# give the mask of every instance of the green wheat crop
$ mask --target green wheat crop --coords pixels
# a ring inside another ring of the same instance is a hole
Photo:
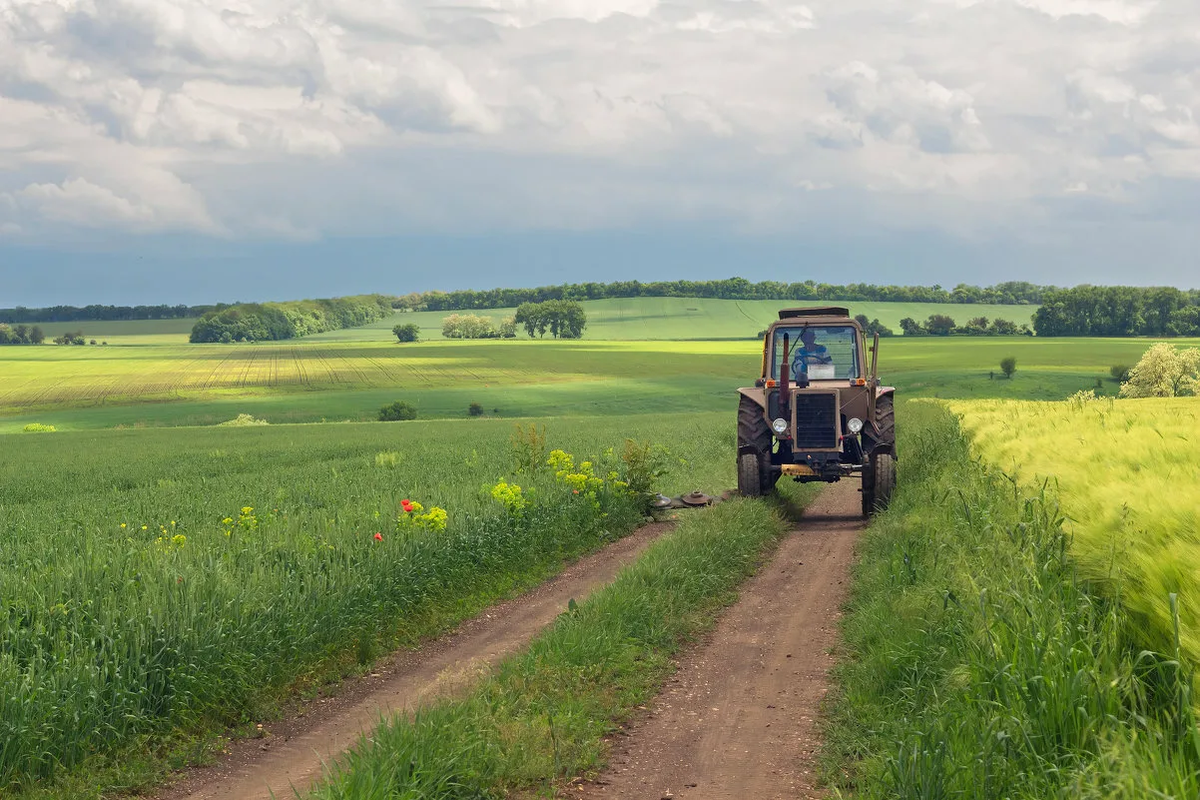
[[[1132,614],[1142,645],[1169,652],[1174,634],[1168,595],[1178,593],[1182,645],[1191,662],[1200,661],[1200,398],[1096,399],[1085,393],[1063,402],[974,401],[950,403],[973,438],[978,453],[1028,485],[1048,480],[1057,487],[1073,540],[1071,551],[1084,576],[1107,587]]]

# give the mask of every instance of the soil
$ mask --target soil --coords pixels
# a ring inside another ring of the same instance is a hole
[[[386,715],[412,711],[432,698],[461,692],[490,665],[521,648],[565,610],[570,599],[582,600],[588,593],[612,580],[623,566],[633,561],[650,543],[674,526],[672,522],[655,522],[575,562],[556,577],[518,597],[487,609],[446,635],[414,651],[401,651],[376,664],[372,673],[342,685],[335,696],[314,699],[281,721],[264,723],[260,737],[233,741],[214,765],[187,769],[155,796],[160,800],[268,800],[273,797],[294,797],[293,787],[302,791],[322,775],[322,765],[353,746]]]
[[[739,600],[725,612],[708,636],[686,651],[663,693],[611,739],[609,767],[593,781],[581,781],[569,789],[569,796],[594,800],[685,798],[756,800],[820,797],[815,763],[819,742],[817,721],[823,699],[827,693],[841,607],[846,598],[856,539],[864,524],[857,481],[845,481],[827,487],[805,511],[770,561],[740,589]]]

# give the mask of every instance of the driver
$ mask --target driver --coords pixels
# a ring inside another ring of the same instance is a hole
[[[825,364],[832,363],[832,357],[828,355],[826,346],[815,343],[815,330],[807,327],[802,329],[800,336],[802,346],[794,352],[792,360],[792,372],[797,375],[802,374],[807,375],[807,364]]]

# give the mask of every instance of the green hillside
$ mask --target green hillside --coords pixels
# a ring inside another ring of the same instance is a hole
[[[899,321],[906,316],[922,321],[932,314],[947,314],[961,324],[971,317],[1003,318],[1021,324],[1029,324],[1037,306],[913,303],[889,303],[846,301],[747,301],[699,298],[629,298],[588,301],[581,302],[589,318],[585,338],[595,340],[703,340],[752,338],[776,317],[781,307],[811,305],[845,305],[853,316],[860,313],[879,320],[899,335]],[[378,338],[380,331],[390,331],[397,321],[414,322],[420,326],[422,339],[441,339],[442,318],[454,313],[472,313],[498,320],[513,313],[514,308],[455,312],[447,311],[402,313],[393,318],[360,328],[331,332],[308,338],[327,340],[366,340]]]

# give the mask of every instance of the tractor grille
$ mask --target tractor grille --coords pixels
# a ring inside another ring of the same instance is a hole
[[[836,393],[803,393],[794,394],[796,422],[795,447],[799,449],[811,448],[834,449],[838,448],[839,419]]]

